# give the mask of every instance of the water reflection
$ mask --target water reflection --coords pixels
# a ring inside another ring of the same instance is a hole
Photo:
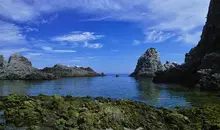
[[[41,93],[49,95],[52,95],[56,94],[64,96],[69,94],[75,96],[85,96],[98,97],[96,96],[110,97],[114,99],[130,99],[144,102],[151,105],[159,107],[174,107],[177,105],[186,106],[184,107],[195,106],[199,106],[208,103],[220,103],[218,98],[215,94],[202,92],[191,90],[184,88],[179,85],[156,84],[152,83],[152,79],[148,79],[144,78],[136,80],[132,77],[128,77],[128,75],[120,75],[120,77],[116,78],[115,75],[109,75],[105,77],[74,78],[64,78],[59,80],[41,81],[10,81],[4,80],[0,81],[0,94],[5,96],[13,93],[33,95],[35,96]]]
[[[160,97],[160,95],[161,89],[154,84],[152,83],[152,79],[147,79],[141,78],[143,79],[138,79],[138,83],[137,88],[139,92],[139,95],[140,99],[143,99],[147,101],[148,102],[152,102],[150,103],[154,105],[157,104]]]

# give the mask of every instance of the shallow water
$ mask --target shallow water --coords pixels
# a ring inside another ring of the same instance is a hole
[[[5,96],[11,94],[11,93],[26,94],[35,96],[40,94],[53,95],[55,94],[64,96],[66,95],[79,96],[83,97],[85,96],[98,97],[96,96],[109,97],[115,99],[129,99],[137,101],[141,101],[154,106],[159,107],[163,107],[172,108],[178,105],[186,107],[196,106],[200,106],[209,103],[220,103],[220,98],[214,93],[202,92],[195,90],[184,88],[179,85],[157,84],[152,83],[151,79],[141,79],[137,80],[127,75],[120,75],[120,77],[116,78],[115,75],[110,75],[103,77],[96,77],[74,78],[65,78],[57,80],[45,81],[8,81],[6,80],[0,81],[0,95]]]

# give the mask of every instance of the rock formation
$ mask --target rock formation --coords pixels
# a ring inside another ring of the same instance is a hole
[[[47,80],[56,79],[62,77],[73,77],[92,76],[104,76],[104,74],[99,74],[95,72],[95,71],[88,67],[89,68],[75,67],[69,67],[62,65],[56,65],[52,68],[46,68],[42,70],[32,67],[32,63],[26,58],[18,54],[14,54],[11,56],[10,57],[8,62],[7,63],[2,55],[0,57],[0,80]]]
[[[156,82],[168,82],[183,83],[192,86],[196,86],[202,88],[200,89],[213,90],[220,90],[220,9],[220,1],[218,0],[211,0],[208,15],[207,17],[207,21],[203,29],[202,35],[200,41],[196,47],[190,50],[190,52],[186,54],[185,60],[185,64],[182,65],[175,68],[170,69],[164,72],[158,72],[157,75],[154,80]]]
[[[104,76],[103,72],[102,74],[97,73],[92,69],[90,67],[86,68],[80,67],[69,67],[64,65],[58,64],[54,65],[56,66],[50,68],[48,67],[44,68],[42,71],[47,73],[51,73],[57,76],[62,77],[85,77],[100,76]]]
[[[56,79],[57,77],[52,74],[42,72],[35,68],[33,68],[31,62],[26,58],[18,54],[12,54],[14,55],[10,56],[8,63],[5,61],[3,56],[0,56],[0,79],[2,80],[6,79],[5,80],[9,79],[10,80],[31,80],[35,79],[39,80]]]
[[[179,65],[176,63],[172,63],[168,61],[166,61],[165,65],[164,63],[164,68],[165,70],[169,70],[169,69],[177,67]]]
[[[151,48],[147,50],[139,59],[135,70],[130,76],[137,77],[153,77],[155,76],[155,72],[159,71],[163,71],[164,69],[164,68],[160,60],[159,54],[158,53],[155,48]]]

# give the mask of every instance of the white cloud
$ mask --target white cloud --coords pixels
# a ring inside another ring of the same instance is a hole
[[[88,20],[94,21],[104,20],[123,21],[128,21],[142,24],[144,26],[143,33],[146,29],[149,31],[166,32],[170,32],[173,34],[180,35],[184,38],[184,35],[189,34],[192,30],[196,28],[204,25],[206,19],[205,18],[208,10],[209,0],[138,0],[134,1],[124,0],[64,0],[46,0],[33,0],[29,1],[25,0],[1,0],[0,3],[1,6],[0,11],[0,15],[7,19],[14,20],[20,22],[34,21],[40,18],[43,14],[47,14],[69,9],[69,10],[73,9],[81,13],[93,14],[90,16],[96,16],[89,19]],[[64,37],[58,37],[54,39],[61,41],[77,41],[85,39],[85,36],[92,35],[89,33],[85,34],[78,39],[76,37],[69,35],[64,35]],[[48,20],[42,20],[42,23],[47,23]],[[159,35],[159,38],[153,38],[156,39],[161,39],[161,35]],[[201,29],[196,30],[201,33]],[[184,39],[186,43],[188,39]]]
[[[77,59],[72,59],[74,60],[70,60],[70,62],[81,62],[81,60]]]
[[[44,46],[41,48],[45,51],[50,52],[63,53],[75,53],[77,51],[73,50],[58,50],[51,48],[53,47]]]
[[[53,41],[66,42],[81,42],[95,40],[99,39],[104,37],[104,35],[96,35],[92,32],[84,32],[76,31],[74,32],[69,33],[71,34],[67,34],[65,35],[59,36],[52,38]]]
[[[85,42],[84,45],[84,47],[95,49],[98,49],[103,47],[103,44],[97,43],[91,43]]]
[[[14,24],[6,22],[0,20],[0,44],[5,44],[10,43],[21,44],[26,42],[25,35],[23,35],[22,30],[23,29],[19,27]]]
[[[137,45],[141,44],[141,41],[138,40],[134,40],[132,44],[133,45]]]
[[[40,30],[38,28],[26,27],[22,28],[27,32],[38,32]]]
[[[27,48],[2,48],[4,49],[0,49],[1,54],[2,54],[7,58],[11,55],[15,53],[17,53],[29,51],[29,49]]]
[[[48,24],[57,19],[58,18],[58,14],[57,14],[50,16],[46,21],[45,19],[41,20],[41,24]]]
[[[53,50],[54,52],[63,53],[75,53],[77,51],[73,50]]]
[[[143,42],[148,43],[155,43],[162,42],[166,40],[171,38],[171,37],[175,36],[175,34],[167,33],[162,32],[164,31],[160,31],[152,30],[154,31],[150,31],[145,33],[146,37],[145,41]]]
[[[34,57],[42,56],[42,53],[35,53],[31,52],[29,53],[28,53],[24,55],[26,58],[30,59]]]
[[[43,54],[41,53],[27,53],[27,55],[32,56],[41,56]]]
[[[198,42],[201,38],[201,32],[199,31],[192,33],[183,33],[182,36],[181,34],[177,40],[177,41],[180,40],[178,41],[183,41],[188,44],[193,45],[197,45]]]

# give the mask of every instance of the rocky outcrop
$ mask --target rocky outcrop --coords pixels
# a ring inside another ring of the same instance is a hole
[[[33,67],[32,66],[31,62],[26,58],[18,54],[12,54],[14,55],[10,56],[8,63],[5,61],[3,56],[0,56],[0,79],[3,80],[34,80],[36,79],[41,80],[54,79],[58,78],[55,75],[47,73],[42,72],[37,69]]]
[[[196,47],[190,50],[190,52],[186,54],[185,60],[185,64],[178,68],[171,69],[167,71],[157,73],[157,75],[154,80],[156,82],[170,82],[172,78],[172,82],[178,83],[182,83],[183,82],[191,86],[197,86],[201,88],[201,89],[210,90],[220,90],[220,11],[219,13],[220,5],[220,1],[218,0],[211,0],[206,24],[205,24],[200,41]],[[179,73],[173,73],[178,69],[179,69]],[[181,78],[183,79],[176,79],[176,77]],[[186,77],[187,78],[182,78],[182,77]]]
[[[172,63],[168,61],[166,61],[166,63],[164,65],[164,70],[168,70],[172,68],[174,68],[178,66],[178,64],[173,62],[174,63]]]
[[[220,118],[220,105],[216,104],[205,105],[197,108],[188,108],[176,107],[179,109],[174,109],[158,108],[149,106],[145,103],[128,100],[113,100],[109,98],[108,99],[100,97],[95,98],[87,97],[73,97],[70,95],[63,97],[55,95],[53,96],[42,95],[36,96],[30,96],[13,94],[6,97],[0,97],[1,120],[0,125],[0,130],[219,130],[220,128],[219,124]]]
[[[149,49],[140,57],[136,66],[136,67],[135,71],[129,76],[138,77],[153,77],[155,76],[155,72],[159,71],[163,71],[164,69],[164,67],[161,62],[160,59],[159,55],[155,48],[151,48]]]
[[[48,67],[44,68],[42,71],[47,73],[51,73],[60,77],[87,77],[100,76],[104,76],[103,72],[102,74],[97,73],[92,69],[89,67],[85,68],[81,67],[69,67],[64,65],[58,64],[54,65],[56,66],[50,68]]]
[[[26,58],[18,54],[13,54],[9,59],[7,63],[2,55],[1,57],[0,55],[0,80],[48,80],[57,79],[63,77],[75,77],[94,76],[104,76],[103,72],[102,74],[99,74],[95,72],[95,71],[88,67],[89,68],[77,67],[69,67],[62,65],[55,65],[54,67],[50,68],[46,68],[42,70],[32,67],[32,63]]]

